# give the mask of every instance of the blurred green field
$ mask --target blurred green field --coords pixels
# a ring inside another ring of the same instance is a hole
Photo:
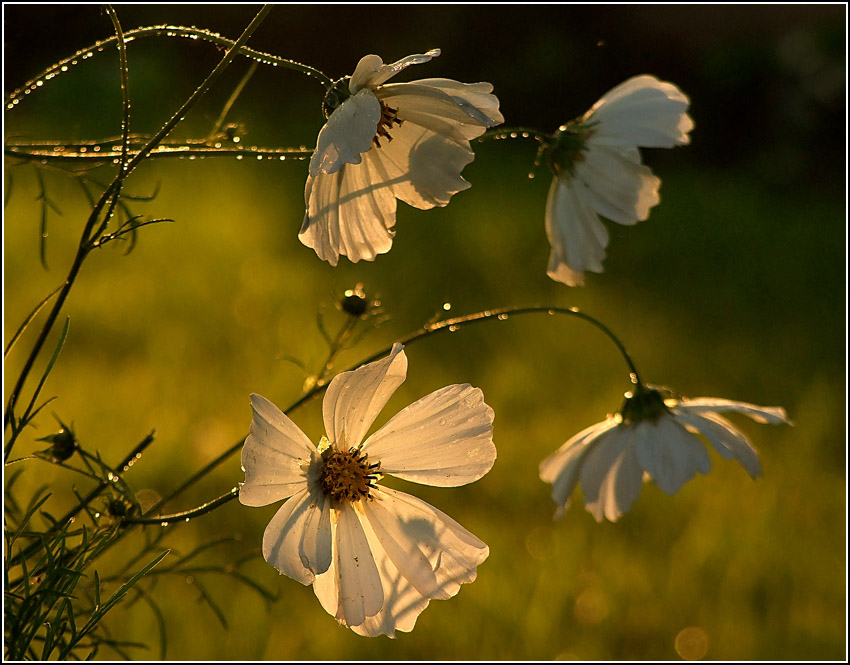
[[[307,374],[319,371],[327,349],[315,325],[318,311],[331,332],[345,322],[334,301],[359,281],[390,318],[338,359],[342,370],[390,344],[441,311],[446,317],[499,306],[537,303],[578,307],[604,321],[624,342],[645,379],[693,397],[715,396],[786,408],[795,426],[775,428],[732,417],[760,452],[765,476],[753,483],[741,467],[712,453],[713,471],[690,482],[673,498],[648,484],[631,511],[615,524],[596,524],[577,499],[562,520],[553,523],[549,487],[537,479],[537,463],[571,436],[618,408],[629,381],[625,366],[609,341],[583,322],[540,314],[470,327],[409,346],[409,377],[379,418],[378,426],[411,401],[452,382],[478,385],[495,411],[496,466],[480,482],[459,489],[438,489],[385,480],[434,504],[488,543],[491,553],[475,580],[450,601],[433,601],[410,634],[368,640],[336,625],[311,592],[255,557],[244,570],[280,598],[270,605],[225,574],[159,579],[152,590],[167,624],[169,660],[669,660],[697,655],[712,660],[841,660],[846,658],[846,246],[843,164],[808,141],[830,126],[829,117],[770,136],[735,159],[721,149],[731,119],[707,112],[723,106],[707,95],[727,79],[722,58],[707,46],[676,65],[692,78],[677,81],[691,96],[696,124],[692,147],[647,153],[646,160],[662,179],[662,203],[636,228],[609,226],[612,238],[603,275],[590,275],[582,290],[549,281],[543,211],[549,178],[541,169],[529,180],[534,142],[503,141],[480,144],[464,176],[474,185],[444,209],[422,212],[400,204],[394,249],[373,263],[326,265],[298,241],[306,163],[225,159],[148,161],[129,179],[127,192],[159,195],[150,203],[130,204],[135,213],[176,220],[142,229],[134,252],[112,245],[90,256],[67,303],[70,335],[44,393],[57,396],[16,449],[16,456],[42,448],[34,440],[55,430],[49,411],[71,423],[83,445],[115,463],[153,428],[158,440],[126,476],[138,493],[162,495],[246,434],[251,420],[248,394],[256,391],[284,408],[298,397]],[[89,207],[76,182],[54,170],[41,170],[48,193],[62,214],[50,213],[46,271],[38,262],[40,208],[35,167],[6,158],[4,226],[4,345],[31,308],[63,279]],[[101,55],[46,87],[6,116],[6,138],[99,138],[117,133],[120,104],[115,63]],[[321,124],[319,87],[277,70],[258,73],[232,111],[232,119],[248,127],[247,144],[311,145]],[[149,43],[128,52],[138,131],[150,131],[166,118],[216,60],[216,50],[198,46]],[[257,549],[276,506],[253,510],[232,502],[209,515],[168,529],[163,544],[181,553],[218,537],[238,535],[239,541],[207,552],[204,561],[221,566]],[[471,44],[438,20],[460,9],[436,8],[417,39],[374,35],[345,54],[346,74],[364,53],[378,52],[388,61],[436,44],[460,59]],[[487,69],[489,47],[458,76],[442,58],[405,79],[435,76],[494,81],[510,123],[523,124],[548,97],[519,97],[521,72]],[[31,461],[18,490],[23,496],[48,483],[52,513],[60,513],[86,481],[40,461]],[[151,645],[136,658],[156,658],[157,619],[145,604],[121,605],[106,619],[114,636]],[[188,509],[227,491],[243,478],[236,455],[169,507]],[[243,61],[187,121],[181,136],[203,136],[246,67]],[[612,49],[629,52],[637,74],[669,43],[608,38]],[[603,79],[592,90],[570,85],[571,101],[560,122],[579,114],[619,80]],[[321,436],[320,399],[292,415],[314,441]],[[4,370],[4,399],[33,341],[31,334],[9,355]],[[779,41],[729,34],[744,72],[745,41],[775,55]],[[101,577],[141,545],[139,534],[102,560]],[[75,42],[29,71],[6,59],[17,85],[54,59],[90,42]],[[171,19],[120,6],[129,26]],[[277,44],[267,36],[256,47],[328,66]],[[201,599],[198,583],[222,606],[227,629]],[[320,22],[317,8],[298,8],[299,26]],[[539,47],[553,48],[552,26],[540,25]],[[789,110],[802,93],[785,80]],[[235,38],[248,20],[217,28]],[[562,49],[573,57],[584,46],[566,41]],[[831,107],[810,103],[807,112],[827,114]],[[811,34],[823,36],[822,21],[811,19]],[[98,36],[108,36],[108,20],[100,18]]]

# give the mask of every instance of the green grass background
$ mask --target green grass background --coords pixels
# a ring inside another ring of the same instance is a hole
[[[620,336],[646,379],[690,396],[715,396],[786,407],[794,427],[765,426],[734,418],[760,452],[765,476],[754,483],[739,466],[712,454],[714,469],[670,497],[648,484],[631,511],[616,524],[597,524],[577,500],[562,520],[553,523],[549,487],[537,479],[537,463],[571,436],[616,409],[629,385],[625,366],[610,342],[583,322],[540,314],[475,326],[410,346],[408,380],[390,401],[377,425],[420,396],[453,382],[479,385],[495,412],[496,465],[471,487],[440,489],[393,483],[441,508],[489,544],[491,553],[474,582],[449,601],[433,601],[410,634],[366,640],[335,624],[311,593],[255,557],[244,570],[280,597],[271,605],[226,575],[161,578],[151,590],[168,624],[168,659],[447,659],[677,659],[676,635],[696,635],[707,660],[846,659],[846,240],[843,159],[843,26],[839,8],[648,7],[277,7],[251,43],[261,49],[314,64],[335,77],[351,72],[359,56],[375,51],[388,61],[438,45],[445,55],[398,80],[434,76],[493,81],[509,123],[554,127],[586,110],[603,92],[630,75],[650,71],[679,84],[692,97],[693,145],[671,151],[646,151],[646,160],[662,180],[662,202],[645,222],[628,229],[613,224],[605,274],[589,275],[585,289],[569,289],[548,279],[543,212],[549,177],[542,169],[528,179],[536,144],[519,140],[482,143],[463,175],[474,185],[444,209],[422,212],[400,204],[393,251],[371,263],[326,265],[298,241],[306,163],[222,159],[150,161],[128,180],[127,192],[159,195],[133,212],[176,221],[143,229],[133,253],[110,246],[90,256],[66,306],[71,333],[44,392],[57,397],[17,447],[20,454],[41,448],[34,440],[56,429],[50,410],[74,426],[82,444],[115,463],[153,428],[158,440],[125,477],[138,492],[162,495],[246,434],[251,421],[248,394],[256,391],[285,408],[298,397],[307,374],[320,370],[326,349],[315,325],[318,311],[332,331],[345,320],[334,301],[360,281],[390,318],[338,359],[344,369],[421,325],[450,302],[452,316],[504,305],[536,303],[578,307],[602,320]],[[44,171],[47,192],[62,214],[50,213],[46,272],[38,263],[39,202],[34,167],[6,158],[4,229],[4,337],[6,341],[32,306],[63,279],[88,209],[80,188],[66,175]],[[120,115],[117,64],[103,53],[47,85],[5,117],[7,138],[97,138],[117,134]],[[78,48],[110,34],[109,21],[93,7],[6,7],[6,91]],[[245,144],[312,146],[320,125],[321,88],[293,73],[260,67],[229,116],[246,127]],[[152,40],[132,44],[129,51],[134,130],[153,132],[213,66],[219,54],[212,47]],[[221,567],[256,549],[276,507],[253,509],[231,502],[208,516],[169,529],[163,543],[182,553],[217,537],[238,535],[239,542],[206,553],[204,562]],[[235,39],[256,7],[117,7],[124,28],[169,21],[214,28]],[[124,603],[107,618],[114,636],[151,645],[135,657],[157,657],[157,621],[147,606]],[[52,513],[62,512],[85,481],[33,460],[19,492],[50,484]],[[178,136],[203,136],[248,65],[238,61],[178,131]],[[223,493],[243,478],[236,455],[170,506],[189,508]],[[292,416],[315,441],[322,434],[319,399]],[[30,334],[8,357],[4,370],[5,397],[34,338]],[[139,534],[102,561],[102,577],[141,545]],[[226,630],[200,596],[199,581],[224,611]]]

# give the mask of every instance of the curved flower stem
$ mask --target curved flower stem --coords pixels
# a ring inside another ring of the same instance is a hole
[[[488,130],[477,139],[478,143],[489,140],[497,140],[513,138],[533,139],[539,141],[550,138],[551,134],[535,128],[520,126],[510,127],[500,126]]]
[[[85,225],[75,257],[67,278],[8,399],[4,416],[4,428],[14,424],[14,409],[24,384],[44,344],[47,339],[73,285],[85,258],[92,249],[96,236],[93,232],[104,208],[111,211],[114,206],[124,180],[135,168],[183,119],[185,114],[208,89],[235,57],[237,53],[271,10],[271,5],[264,5],[239,38],[225,54],[219,63],[177,111],[132,159],[122,165],[112,182],[95,205]],[[8,459],[20,430],[13,427],[13,435],[4,449],[4,459]],[[122,136],[125,143],[129,127],[124,123]],[[119,41],[122,37],[120,31],[115,39]],[[122,75],[122,95],[124,79]],[[127,63],[122,59],[122,66]]]
[[[597,319],[573,307],[559,307],[532,305],[530,306],[515,306],[483,311],[430,324],[398,341],[406,345],[440,332],[447,331],[454,332],[460,328],[473,323],[495,319],[500,320],[505,320],[511,316],[538,313],[546,313],[550,315],[565,315],[575,317],[588,322],[601,331],[613,342],[623,357],[630,371],[630,379],[634,385],[642,385],[634,363],[623,345],[610,329]],[[388,347],[365,360],[360,364],[366,364],[388,353],[392,347]]]
[[[622,343],[611,330],[597,319],[575,308],[533,305],[508,307],[486,310],[425,325],[420,329],[396,341],[408,345],[442,332],[454,332],[473,323],[496,320],[501,322],[512,316],[540,313],[551,315],[564,315],[578,318],[589,323],[605,334],[615,345],[629,368],[631,382],[639,389],[643,386],[634,363]],[[226,494],[214,500],[192,509],[178,513],[156,517],[132,519],[125,520],[124,524],[167,524],[183,520],[187,521],[192,518],[206,513],[238,496],[238,486]],[[195,482],[241,448],[244,442],[244,438],[226,450],[208,464],[167,498],[159,502],[152,510],[174,497],[182,489]],[[326,390],[330,382],[326,380],[319,380],[316,385],[283,411],[287,415],[314,397]],[[393,346],[389,346],[375,353],[344,371],[350,371],[387,355]]]
[[[62,73],[69,71],[70,67],[117,42],[117,35],[97,42],[56,63],[5,97],[6,110],[14,109],[22,99],[44,86],[43,83]],[[192,27],[161,25],[132,29],[124,33],[124,41],[129,42],[139,38],[154,37],[172,37],[183,38],[195,41],[199,40],[232,49],[238,43],[206,30]],[[243,42],[238,44],[235,54],[250,58],[262,64],[287,68],[303,73],[318,80],[328,89],[333,86],[333,81],[322,72],[305,64],[246,47]]]

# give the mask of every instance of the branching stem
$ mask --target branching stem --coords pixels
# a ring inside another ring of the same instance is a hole
[[[534,305],[508,307],[486,310],[429,324],[397,341],[405,345],[411,344],[442,332],[454,332],[473,323],[489,321],[503,321],[513,316],[529,314],[544,313],[551,315],[564,315],[578,318],[589,323],[605,334],[615,345],[629,368],[630,380],[638,389],[643,385],[634,363],[622,343],[611,330],[597,319],[573,307],[571,308]],[[209,512],[238,496],[238,486],[224,495],[193,509],[173,514],[124,520],[124,524],[168,524],[180,521],[186,521]],[[287,415],[311,399],[324,391],[330,383],[324,378],[319,380],[315,386],[283,411]],[[241,448],[244,443],[243,439],[230,447],[199,472],[192,476],[191,483],[195,482]],[[392,347],[386,347],[345,371],[352,370],[387,355]],[[172,498],[180,491],[175,491],[168,498]],[[157,506],[164,504],[166,500],[162,500]],[[188,484],[184,483],[181,489]]]

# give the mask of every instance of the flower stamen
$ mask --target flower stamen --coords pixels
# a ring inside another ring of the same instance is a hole
[[[378,123],[376,135],[372,138],[376,147],[381,148],[380,139],[382,136],[391,142],[393,139],[389,132],[394,123],[400,126],[404,121],[397,117],[398,110],[387,105],[382,101],[380,102],[381,110],[381,117]]]
[[[352,447],[347,451],[340,451],[330,448],[322,455],[324,462],[319,481],[322,491],[335,502],[342,503],[350,503],[364,499],[371,499],[371,490],[380,478],[380,462],[368,464],[368,454],[362,454],[359,448]]]

